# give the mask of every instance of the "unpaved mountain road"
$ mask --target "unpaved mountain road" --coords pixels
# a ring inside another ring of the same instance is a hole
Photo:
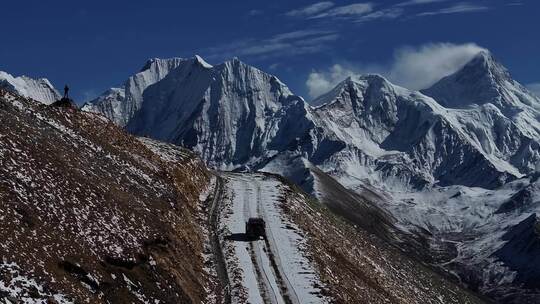
[[[216,265],[216,270],[222,286],[223,288],[223,298],[222,303],[227,304],[231,304],[230,284],[225,258],[224,258],[218,231],[219,227],[219,223],[220,203],[223,199],[224,194],[223,187],[223,180],[219,175],[215,175],[214,189],[210,209],[209,217],[210,235],[210,239],[212,250]]]
[[[277,252],[275,242],[272,234],[271,229],[267,229],[265,238],[261,240],[255,240],[250,242],[250,252],[252,256],[252,261],[255,261],[254,265],[262,275],[259,276],[262,282],[263,290],[268,296],[268,303],[298,304],[299,300],[287,277],[282,269],[279,256],[273,252]],[[250,189],[250,191],[255,191],[255,202],[248,200],[248,196],[244,196],[244,221],[247,222],[249,218],[263,218],[265,222],[269,222],[265,215],[261,187],[261,181],[257,179],[250,179],[250,181],[244,181],[245,189]],[[278,198],[272,196],[273,200]],[[252,207],[255,203],[255,208]]]
[[[231,287],[230,301],[234,303],[259,303],[280,304],[325,303],[326,301],[319,296],[314,272],[300,250],[298,245],[301,241],[296,233],[287,227],[291,227],[291,223],[286,223],[277,207],[281,196],[281,183],[274,178],[263,174],[218,173],[218,181],[215,187],[211,221],[215,244],[220,246],[220,252],[214,252],[217,258],[224,267],[217,272],[228,276],[222,278],[223,285]],[[250,240],[245,234],[245,223],[252,217],[264,218],[266,225],[266,239]]]

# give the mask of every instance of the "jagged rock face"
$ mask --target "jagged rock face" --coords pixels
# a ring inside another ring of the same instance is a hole
[[[283,151],[311,126],[311,122],[306,118],[307,104],[299,97],[292,95],[288,88],[275,77],[262,72],[237,60],[228,61],[214,68],[203,64],[196,58],[172,71],[167,77],[147,90],[144,94],[145,101],[141,110],[130,122],[127,127],[133,133],[147,135],[189,147],[200,153],[203,159],[213,166],[224,168],[233,168],[258,162],[259,158],[270,155],[274,151]]]
[[[112,121],[121,126],[125,126],[130,119],[141,107],[143,100],[143,92],[150,86],[162,79],[173,69],[180,65],[184,60],[180,58],[173,58],[169,59],[152,59],[147,62],[140,72],[134,75],[127,80],[121,88],[113,88],[107,91],[96,99],[91,101],[83,106],[83,110],[98,113],[102,113]]]
[[[329,99],[314,110],[326,126],[326,129],[333,130],[336,135],[348,148],[331,156],[332,160],[326,159],[324,167],[334,167],[335,174],[350,175],[354,176],[359,164],[376,174],[380,180],[394,179],[405,185],[421,188],[429,184],[449,185],[454,184],[492,188],[512,179],[512,174],[496,167],[472,139],[463,130],[463,126],[456,121],[457,116],[449,115],[448,111],[426,96],[394,86],[379,76],[371,75],[355,80],[349,79],[340,85],[331,93],[323,97]],[[348,162],[353,162],[350,169],[346,168]]]
[[[26,76],[14,77],[7,73],[0,71],[0,88],[4,89],[9,91],[41,102],[46,104],[50,104],[60,99],[60,95],[49,81],[44,78],[34,79]]]
[[[522,173],[529,174],[535,171],[536,164],[540,161],[539,151],[540,127],[540,99],[512,79],[509,72],[487,52],[481,52],[459,71],[442,79],[431,87],[422,92],[432,97],[444,106],[455,109],[456,116],[464,131],[480,146],[484,153],[509,163]]]
[[[431,96],[435,99],[442,105],[449,108],[466,108],[475,105],[482,105],[487,103],[491,103],[504,112],[527,106],[540,110],[540,100],[521,85],[512,79],[510,74],[507,69],[498,62],[489,52],[483,51],[476,56],[459,71],[442,79],[429,88],[422,91],[426,95]]]

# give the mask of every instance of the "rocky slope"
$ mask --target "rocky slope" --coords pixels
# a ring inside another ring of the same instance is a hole
[[[35,79],[25,76],[15,77],[5,72],[0,71],[0,88],[47,104],[50,104],[60,99],[61,97],[59,93],[46,78]]]
[[[205,167],[192,153],[180,148],[130,136],[101,116],[70,109],[47,106],[0,89],[0,219],[0,233],[3,239],[0,245],[0,299],[13,302],[22,301],[26,303],[131,303],[135,302],[186,303],[206,302],[217,281],[205,271],[203,252],[205,231],[199,216],[199,195],[207,185],[209,174]]]

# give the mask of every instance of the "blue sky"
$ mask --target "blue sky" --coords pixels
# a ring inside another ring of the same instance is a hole
[[[517,80],[534,88],[535,83],[540,84],[540,0],[491,0],[461,1],[437,0],[359,1],[138,1],[21,1],[3,2],[0,24],[3,30],[0,47],[0,69],[17,76],[23,74],[35,77],[48,77],[59,89],[67,82],[79,102],[96,96],[109,87],[118,85],[143,66],[146,60],[153,57],[190,57],[197,53],[214,65],[235,56],[246,62],[278,76],[296,93],[309,99],[348,75],[358,73],[376,72],[383,74],[396,83],[416,89],[428,85],[440,76],[449,73],[481,48],[489,49],[511,72]]]

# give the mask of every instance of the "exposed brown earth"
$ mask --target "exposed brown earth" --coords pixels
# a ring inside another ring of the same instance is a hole
[[[107,303],[155,302],[166,303],[207,303],[209,291],[217,287],[216,279],[204,270],[203,248],[206,236],[200,220],[199,195],[207,185],[210,174],[194,154],[180,148],[130,136],[121,129],[99,116],[69,108],[50,107],[0,90],[0,237],[0,284],[15,293],[3,292],[0,296],[37,301]]]

